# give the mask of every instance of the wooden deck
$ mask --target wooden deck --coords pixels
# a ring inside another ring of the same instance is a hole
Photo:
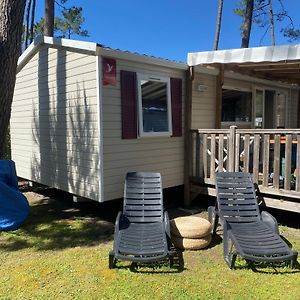
[[[199,186],[199,192],[211,195],[215,195],[214,185],[216,172],[225,171],[239,171],[252,173],[253,177],[253,181],[257,187],[257,191],[263,204],[268,206],[300,213],[300,129],[240,129],[233,126],[228,129],[202,129],[190,130],[190,152],[189,179],[192,186]]]

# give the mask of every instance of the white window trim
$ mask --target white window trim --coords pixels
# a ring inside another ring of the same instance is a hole
[[[154,75],[137,73],[138,97],[138,127],[139,137],[168,137],[172,136],[172,114],[171,109],[172,111],[171,102],[171,94],[170,79],[171,78]],[[167,98],[168,120],[168,126],[169,130],[165,132],[144,132],[143,127],[143,120],[142,99],[141,80],[148,80],[167,83]]]

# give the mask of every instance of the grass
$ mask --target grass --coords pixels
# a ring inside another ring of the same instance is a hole
[[[112,248],[113,232],[113,221],[119,207],[119,203],[111,205],[88,204],[77,206],[69,201],[61,200],[66,196],[62,195],[55,196],[61,201],[53,200],[46,196],[41,196],[31,193],[27,193],[31,206],[31,213],[28,219],[19,230],[0,234],[0,299],[185,299],[300,299],[300,268],[292,269],[288,267],[275,267],[259,268],[255,270],[250,269],[243,260],[238,260],[238,266],[236,270],[229,270],[223,259],[221,237],[217,237],[210,248],[200,251],[187,251],[183,253],[184,263],[184,270],[180,272],[165,265],[153,267],[146,267],[130,268],[130,264],[125,262],[120,264],[118,269],[108,270],[108,252]],[[293,244],[293,248],[300,252],[300,230],[297,225],[291,227],[281,226],[281,231],[288,240]],[[200,213],[205,217],[207,212]]]

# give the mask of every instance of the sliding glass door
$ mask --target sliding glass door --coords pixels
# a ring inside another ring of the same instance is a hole
[[[255,88],[253,95],[254,111],[254,128],[264,128],[264,105],[265,93],[263,89]]]

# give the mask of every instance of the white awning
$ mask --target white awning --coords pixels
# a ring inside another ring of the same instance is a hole
[[[300,85],[300,45],[284,45],[280,46],[273,46],[265,47],[247,48],[227,50],[221,50],[204,52],[188,53],[188,66],[208,66],[216,67],[221,64],[224,66],[224,70],[265,79],[287,83]]]
[[[273,46],[263,47],[247,48],[224,50],[201,52],[188,53],[188,65],[192,66],[204,64],[210,64],[219,63],[223,64],[232,63],[243,63],[272,62],[289,61],[300,60],[300,45],[283,45],[281,46]]]

